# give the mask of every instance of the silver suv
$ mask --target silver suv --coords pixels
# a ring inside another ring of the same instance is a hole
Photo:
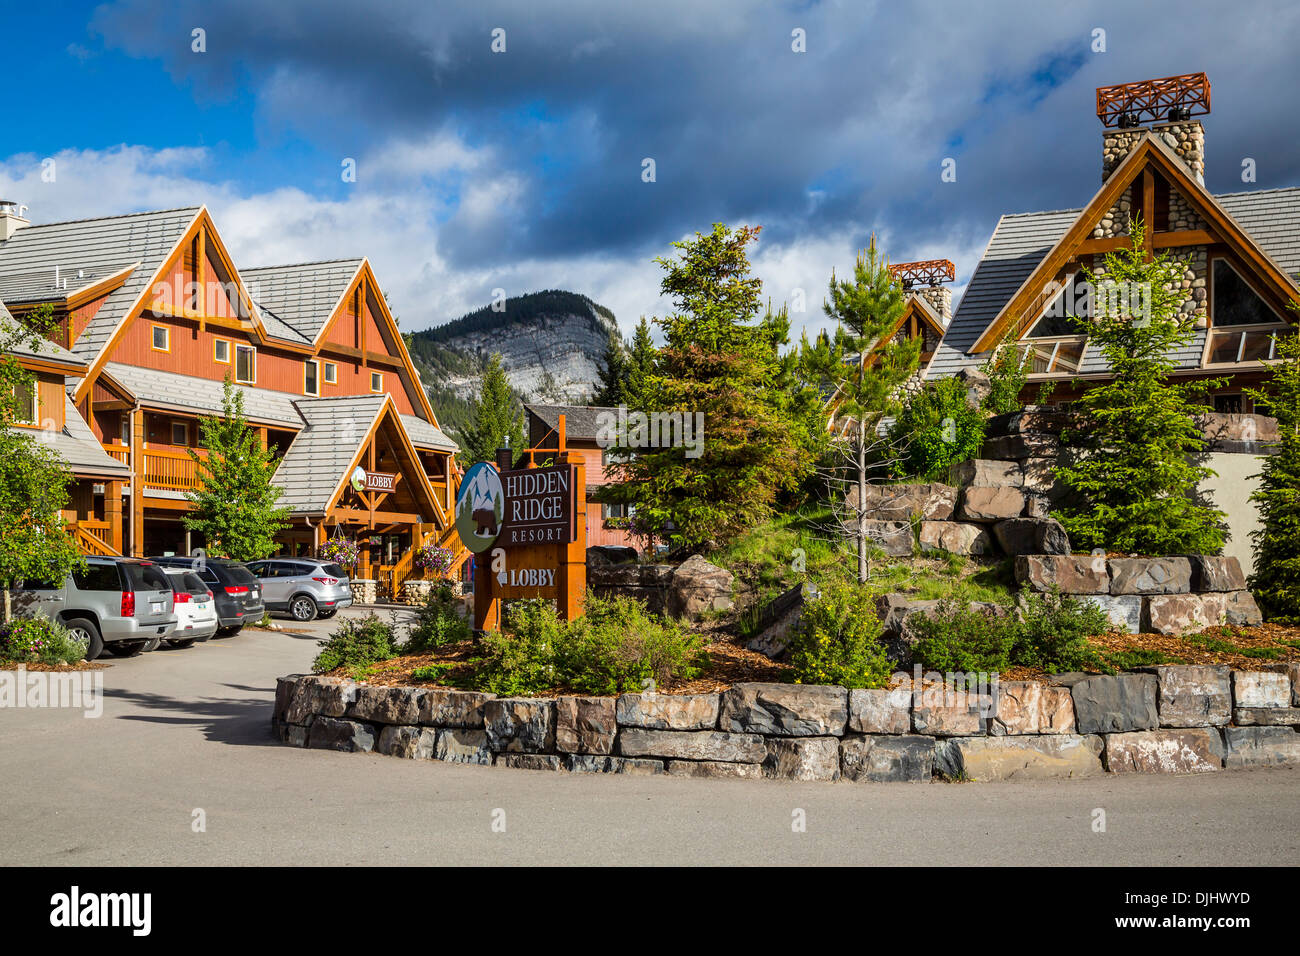
[[[85,558],[85,569],[72,572],[63,583],[29,579],[18,582],[13,591],[14,609],[23,616],[43,616],[60,622],[87,645],[85,660],[94,660],[106,649],[115,656],[130,657],[155,647],[173,631],[177,621],[171,582],[161,568],[149,561],[135,559],[91,556]]]
[[[262,582],[263,599],[268,611],[287,612],[295,621],[306,622],[319,617],[323,619],[331,617],[340,609],[352,604],[350,581],[344,568],[336,563],[306,558],[272,558],[247,563],[247,569]]]

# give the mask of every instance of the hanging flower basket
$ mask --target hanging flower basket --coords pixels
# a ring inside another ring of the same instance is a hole
[[[337,537],[328,540],[318,548],[317,557],[322,560],[330,561],[349,568],[356,566],[359,556],[359,550],[356,541],[347,538]]]
[[[445,574],[451,567],[453,556],[452,550],[434,545],[425,545],[416,551],[413,561],[415,567],[441,575]]]

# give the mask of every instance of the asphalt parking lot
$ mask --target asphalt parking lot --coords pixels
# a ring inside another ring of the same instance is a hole
[[[103,714],[90,718],[71,708],[0,709],[0,864],[348,864],[527,863],[1115,864],[1292,865],[1300,858],[1300,769],[1219,772],[1195,777],[1135,776],[985,785],[814,784],[548,773],[288,748],[271,737],[269,722],[276,676],[308,670],[319,640],[336,624],[328,621],[277,632],[252,629],[185,650],[158,650],[103,668]],[[1097,809],[1105,810],[1106,831],[1094,830]],[[796,813],[807,821],[803,833],[791,827]]]

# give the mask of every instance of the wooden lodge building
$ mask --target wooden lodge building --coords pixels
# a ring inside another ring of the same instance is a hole
[[[1103,254],[1131,244],[1131,227],[1136,217],[1146,224],[1144,243],[1147,256],[1166,251],[1185,261],[1180,312],[1196,331],[1192,341],[1175,355],[1175,375],[1183,379],[1230,378],[1213,396],[1215,411],[1254,412],[1242,389],[1259,381],[1273,356],[1273,336],[1293,330],[1292,303],[1300,303],[1300,187],[1211,194],[1205,187],[1205,130],[1196,116],[1210,112],[1210,84],[1204,73],[1097,89],[1097,114],[1102,123],[1102,186],[1082,208],[1002,215],[925,375],[930,379],[981,366],[998,347],[1009,343],[1033,359],[1024,399],[1033,402],[1042,382],[1058,382],[1052,401],[1068,401],[1077,396],[1080,386],[1110,378],[1108,364],[1068,316],[1091,317],[1091,300],[1083,277],[1103,271]]]
[[[198,469],[187,450],[202,456],[198,418],[221,413],[223,381],[229,375],[243,396],[247,420],[282,458],[275,480],[292,512],[292,527],[279,537],[282,554],[309,555],[332,534],[362,541],[359,573],[392,595],[412,572],[412,556],[418,545],[439,542],[464,556],[451,517],[457,480],[456,445],[442,432],[367,259],[237,269],[206,208],[179,209],[31,226],[14,204],[0,204],[0,298],[16,320],[41,305],[52,305],[59,323],[55,343],[18,359],[39,378],[26,427],[45,429],[77,478],[67,520],[88,553],[135,555],[189,553],[205,544],[179,520],[191,506],[183,494],[196,486]]]

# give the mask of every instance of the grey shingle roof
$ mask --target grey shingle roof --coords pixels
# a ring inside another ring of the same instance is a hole
[[[26,226],[0,245],[0,296],[11,302],[61,298],[75,289],[139,263],[121,287],[114,291],[79,337],[72,350],[83,359],[92,362],[200,210],[199,206],[94,219]],[[54,287],[54,266],[60,269],[60,287],[66,278],[67,289]]]
[[[547,405],[527,404],[525,409],[550,429],[557,428],[560,414],[566,415],[566,439],[595,440],[598,432],[598,416],[602,413],[617,413],[617,408],[591,406]]]
[[[25,338],[13,344],[10,350],[13,354],[23,356],[38,356],[44,360],[60,362],[84,371],[86,363],[72,352],[56,343],[42,339],[34,350],[30,345],[30,339]],[[0,334],[7,334],[17,325],[8,311],[3,301],[0,301]]]
[[[268,332],[285,337],[281,332],[273,331],[272,322],[288,331],[291,340],[313,343],[321,331],[364,260],[360,258],[241,269],[240,273],[267,324]]]
[[[459,451],[459,446],[438,427],[418,416],[401,414],[400,418],[413,444],[419,448],[427,448],[454,453]]]
[[[68,464],[76,476],[129,478],[129,468],[107,454],[92,431],[77,411],[71,399],[65,395],[65,428],[59,431],[34,430],[16,427],[9,429],[14,433],[30,437],[47,445]]]
[[[104,366],[104,371],[144,403],[191,413],[211,414],[222,411],[223,384],[219,381],[111,362]],[[245,413],[248,420],[259,424],[286,425],[296,428],[302,427],[303,421],[293,403],[302,396],[267,389],[235,386],[244,395]]]
[[[308,399],[298,403],[306,424],[290,446],[276,473],[274,483],[285,491],[279,503],[289,506],[295,514],[324,512],[344,471],[351,463],[374,422],[384,407],[386,396],[377,395],[332,399]]]
[[[970,281],[927,375],[928,379],[951,375],[964,367],[982,365],[988,353],[966,354],[1014,293],[1083,211],[1080,209],[1005,215],[1000,219],[987,248]],[[1300,187],[1218,195],[1213,198],[1292,277],[1300,268]],[[1193,341],[1175,356],[1179,368],[1199,368],[1207,333],[1199,329]],[[1082,368],[1084,374],[1106,371],[1106,365],[1092,345],[1085,352]]]

